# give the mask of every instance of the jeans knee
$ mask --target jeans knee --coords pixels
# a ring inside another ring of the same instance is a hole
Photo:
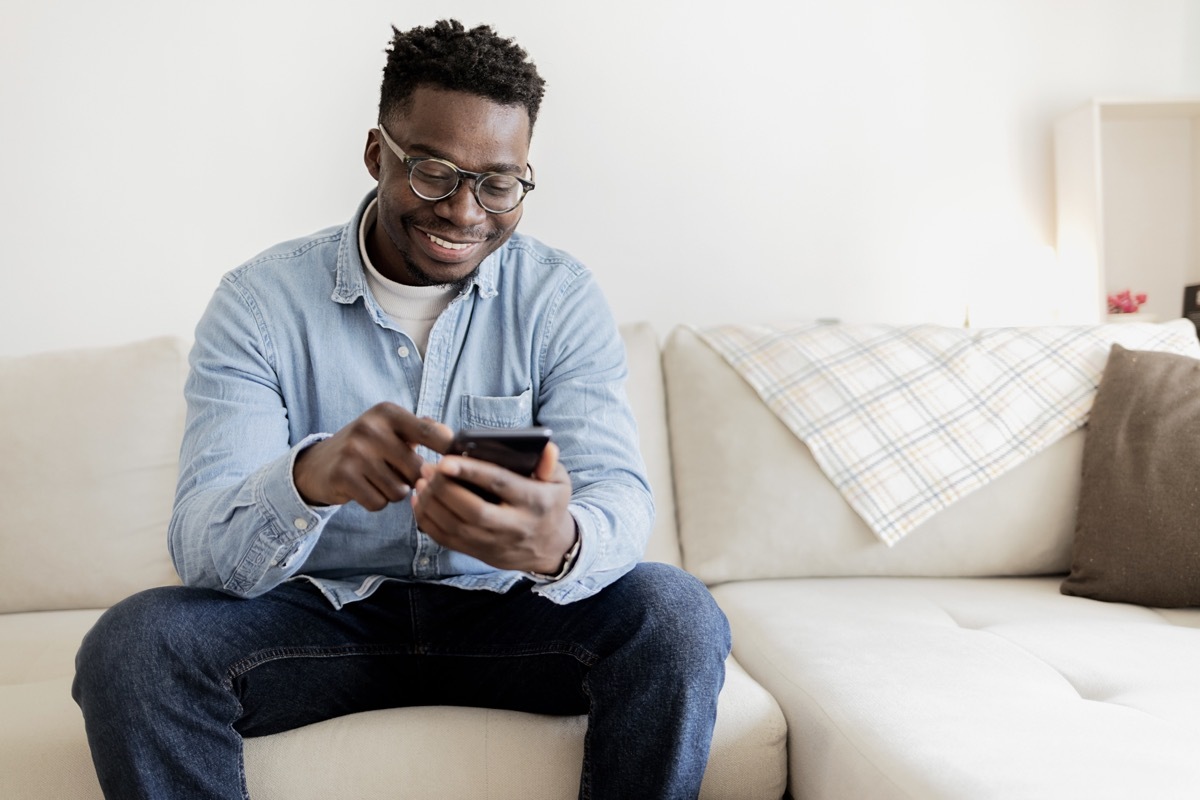
[[[730,650],[731,638],[728,621],[708,589],[698,578],[678,568],[665,564],[647,562],[640,565],[622,580],[633,579],[634,602],[642,609],[644,623],[651,629],[654,643],[664,653],[675,653],[681,662],[694,668],[706,661],[722,665]]]
[[[107,695],[116,685],[149,687],[155,684],[155,680],[142,680],[145,676],[137,673],[154,673],[163,668],[169,659],[170,649],[168,643],[173,631],[177,631],[179,620],[173,612],[176,607],[179,594],[188,591],[178,587],[162,587],[141,592],[123,600],[106,610],[83,639],[76,656],[76,672],[72,693],[77,701],[92,688]]]

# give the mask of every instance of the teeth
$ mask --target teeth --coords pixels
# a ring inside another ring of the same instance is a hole
[[[447,249],[456,250],[464,250],[472,246],[473,243],[454,243],[440,238],[431,234],[427,234],[432,241],[436,244]]]

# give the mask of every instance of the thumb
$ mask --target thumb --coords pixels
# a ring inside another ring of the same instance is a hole
[[[558,462],[559,450],[558,446],[553,442],[548,442],[541,455],[541,457],[534,472],[534,477],[541,481],[548,482],[552,480],[553,474]]]

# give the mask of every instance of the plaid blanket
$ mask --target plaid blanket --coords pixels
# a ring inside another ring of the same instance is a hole
[[[1160,324],[1128,323],[1081,327],[966,329],[931,326],[910,327],[813,323],[790,328],[730,325],[695,330],[698,335],[744,377],[761,398],[809,448],[816,462],[879,539],[891,547],[923,521],[1084,424],[1112,343],[1139,350],[1162,350],[1200,357],[1196,328],[1188,320]]]

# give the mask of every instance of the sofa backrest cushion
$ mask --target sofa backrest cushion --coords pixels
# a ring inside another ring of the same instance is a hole
[[[175,338],[159,338],[128,345],[67,351],[0,359],[0,612],[106,607],[141,588],[178,582],[166,549],[166,533],[176,478],[178,451],[184,423],[183,385],[186,373],[186,343]]]
[[[640,444],[655,499],[656,520],[645,555],[646,561],[659,561],[681,566],[681,559],[676,524],[675,500],[673,492],[660,345],[654,329],[648,323],[635,323],[622,326],[621,331],[625,343],[629,370],[627,393],[638,424]]]
[[[1083,432],[1078,430],[929,519],[891,548],[880,542],[819,469],[805,445],[793,435],[734,369],[688,328],[678,328],[668,337],[663,354],[679,535],[685,567],[708,583],[765,578],[872,575],[921,576],[1023,575],[1064,572],[1068,568],[1080,478]]]

